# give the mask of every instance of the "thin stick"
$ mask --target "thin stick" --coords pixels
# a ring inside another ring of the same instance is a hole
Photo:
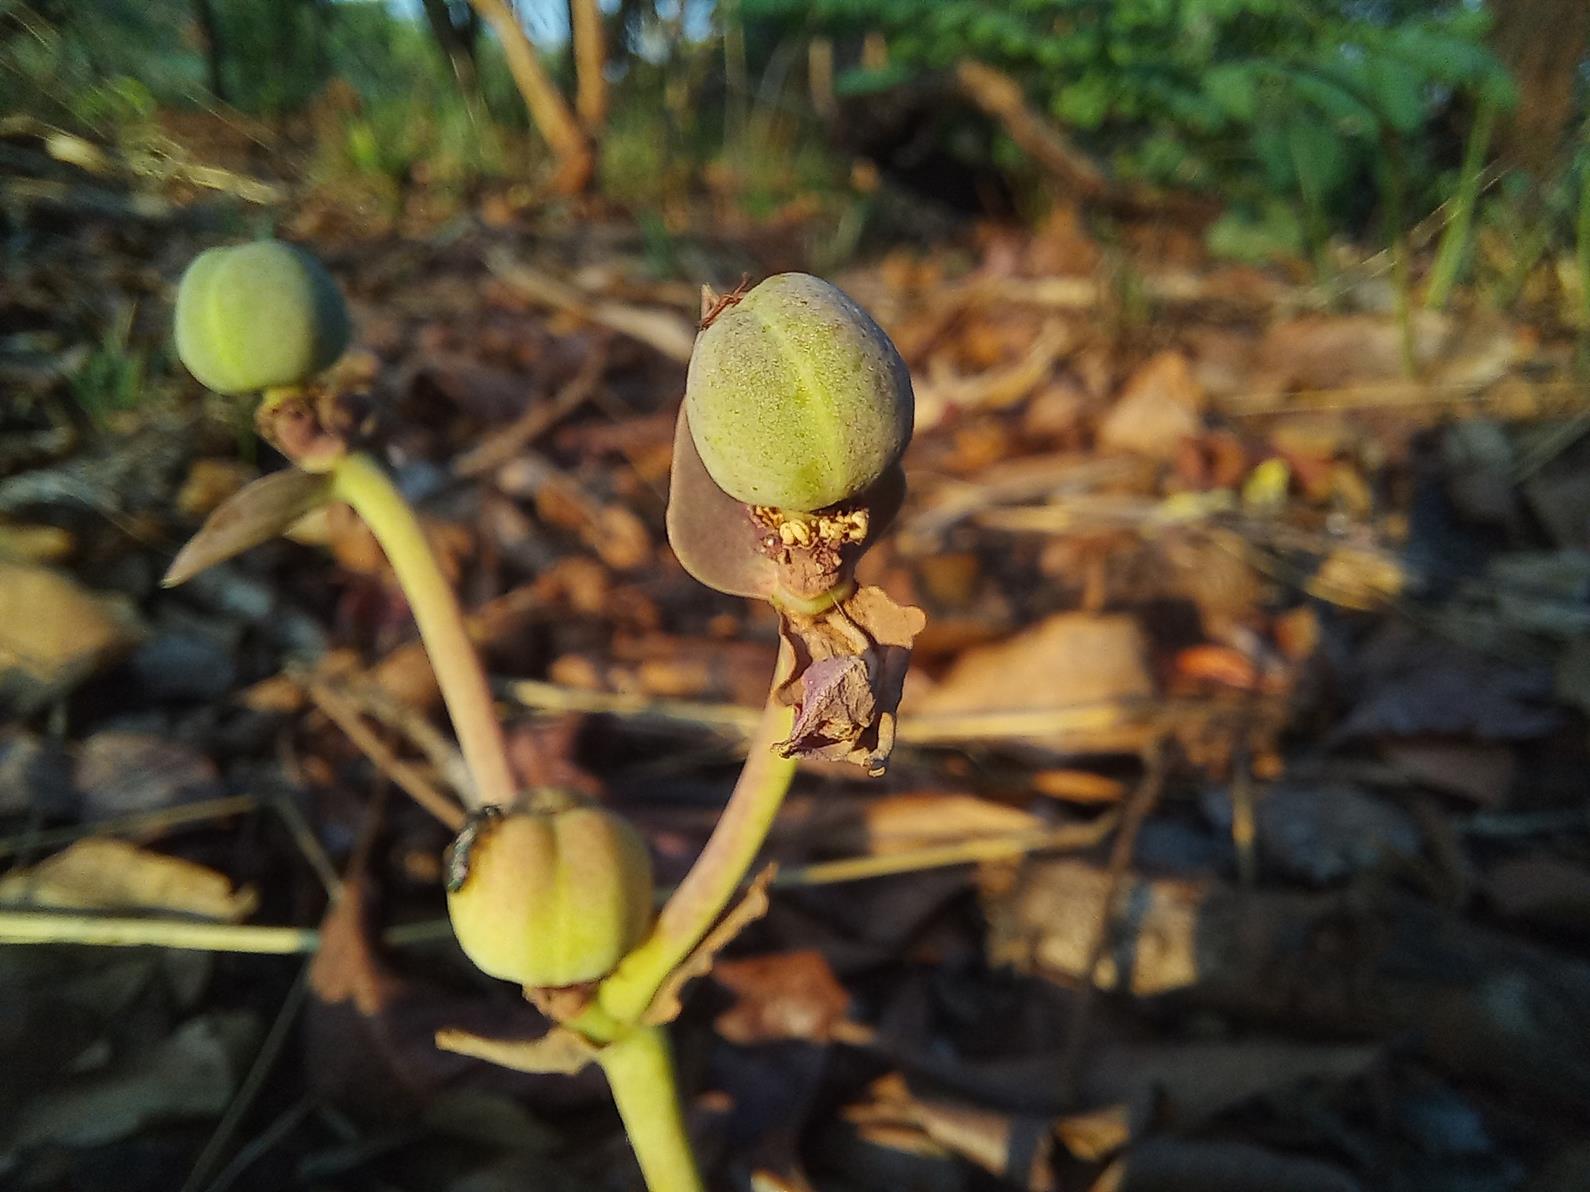
[[[476,805],[506,805],[512,803],[516,788],[484,669],[469,637],[457,598],[440,568],[412,509],[377,463],[365,453],[353,453],[338,462],[333,472],[334,494],[351,505],[370,528],[383,549],[406,596],[428,654],[474,784]]]
[[[1016,857],[1036,852],[1090,848],[1104,840],[1120,821],[1119,813],[1112,810],[1085,824],[1066,825],[1058,828],[984,837],[941,846],[891,853],[839,859],[781,870],[772,881],[775,887],[807,887],[840,883]]]
[[[199,1186],[219,1159],[254,1100],[281,1052],[302,1005],[309,986],[309,966],[306,962],[280,1008],[247,1073],[182,1186],[181,1192],[191,1192]],[[237,1158],[247,1153],[246,1148]]]
[[[280,1115],[258,1136],[243,1147],[205,1192],[225,1192],[251,1166],[293,1132],[315,1109],[317,1100],[312,1096],[305,1096]]]
[[[154,946],[203,951],[254,954],[290,955],[314,952],[320,942],[316,928],[246,925],[157,918],[104,916],[36,911],[0,910],[0,944],[80,944],[102,946]]]
[[[1147,756],[1147,771],[1128,799],[1108,863],[1108,879],[1099,925],[1082,972],[1083,983],[1077,994],[1060,1063],[1060,1087],[1063,1099],[1069,1102],[1073,1096],[1081,1053],[1087,1035],[1096,989],[1097,972],[1106,953],[1115,943],[1120,917],[1118,902],[1140,829],[1157,802],[1164,783],[1163,747],[1157,747]]]
[[[1135,751],[1154,730],[1167,721],[1207,716],[1212,701],[1146,698],[1098,701],[1055,707],[960,713],[914,713],[899,719],[896,742],[916,746],[945,745],[984,740],[993,741],[1043,737],[1047,743],[1086,749]],[[535,680],[516,680],[505,687],[508,696],[523,706],[546,711],[572,711],[711,728],[746,736],[761,722],[761,714],[740,705],[575,689]],[[1056,742],[1054,738],[1075,737],[1073,742]]]
[[[319,929],[241,924],[214,924],[153,917],[80,915],[62,913],[0,910],[0,943],[81,944],[112,946],[157,946],[248,954],[302,954],[314,952],[319,946]],[[867,854],[789,868],[779,873],[772,884],[783,889],[830,885],[1043,852],[1092,848],[1120,823],[1119,812],[1111,811],[1088,823],[1038,832],[1022,832],[887,854]],[[423,945],[453,939],[448,919],[430,919],[392,925],[381,933],[382,943],[392,947]],[[1556,816],[1546,827],[1560,829],[1568,820]],[[1582,827],[1587,821],[1578,813],[1569,827]],[[1530,821],[1525,830],[1543,830]]]
[[[295,802],[285,797],[271,800],[271,806],[283,823],[298,850],[316,875],[329,899],[338,898],[343,890],[341,878],[325,849]]]
[[[310,682],[305,689],[314,703],[377,767],[383,774],[453,833],[461,830],[467,819],[466,813],[415,767],[397,756],[364,722],[349,702],[322,683]]]
[[[463,478],[480,476],[506,463],[591,397],[606,367],[607,353],[605,346],[600,346],[587,357],[577,372],[550,401],[531,404],[513,422],[493,433],[489,439],[455,459],[452,469],[454,475]]]
[[[91,836],[111,836],[139,832],[153,832],[250,812],[259,805],[259,800],[250,794],[224,797],[129,814],[92,823],[51,830],[27,832],[0,839],[0,859],[27,850],[49,848]]]

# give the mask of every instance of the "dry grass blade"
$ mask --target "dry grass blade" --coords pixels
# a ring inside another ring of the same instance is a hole
[[[72,944],[119,947],[151,946],[217,952],[288,955],[312,952],[318,947],[319,934],[314,928],[260,926],[129,916],[106,916],[30,911],[0,911],[0,944]]]
[[[1074,1090],[1082,1049],[1085,1042],[1097,987],[1095,976],[1106,953],[1113,945],[1119,932],[1121,913],[1117,905],[1140,830],[1159,799],[1165,780],[1165,760],[1162,746],[1148,754],[1146,771],[1129,798],[1112,848],[1107,870],[1108,880],[1097,929],[1084,969],[1084,980],[1073,1009],[1062,1057],[1060,1085],[1063,1097],[1068,1101]]]
[[[1202,724],[1236,712],[1239,705],[1224,698],[1182,699],[1144,698],[1100,701],[1047,708],[991,712],[912,714],[908,707],[898,723],[897,743],[915,746],[950,746],[976,741],[990,742],[1041,739],[1052,748],[1082,752],[1135,752],[1165,728]],[[658,723],[713,728],[744,737],[755,727],[757,711],[737,705],[575,689],[535,680],[517,680],[506,685],[506,693],[523,706],[538,710],[613,715]]]
[[[446,827],[455,832],[461,830],[467,818],[464,809],[447,796],[416,767],[398,757],[365,723],[352,703],[322,682],[311,682],[306,689],[316,706],[346,734],[383,774]]]
[[[1087,849],[1101,843],[1120,821],[1119,812],[1112,810],[1085,824],[1067,825],[1052,829],[989,836],[948,845],[814,863],[782,870],[772,883],[777,887],[797,887],[833,884],[969,864],[1012,859],[1029,853]]]
[[[161,581],[163,587],[176,587],[202,571],[276,537],[330,497],[329,478],[289,468],[255,480],[229,498],[211,513],[197,534],[180,550]]]

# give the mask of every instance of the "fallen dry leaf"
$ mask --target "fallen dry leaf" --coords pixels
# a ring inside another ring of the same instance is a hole
[[[912,698],[907,714],[1016,711],[1056,708],[1152,697],[1157,690],[1148,665],[1148,643],[1134,619],[1117,614],[1058,613],[1002,642],[965,651],[937,685]]]
[[[163,911],[228,922],[240,922],[258,906],[258,894],[251,886],[235,890],[228,876],[196,863],[156,853],[119,840],[88,837],[34,866],[0,876],[0,902],[35,907],[70,909]]]
[[[0,559],[0,706],[23,716],[62,696],[135,645],[144,633],[135,615],[121,602],[93,593],[62,572],[43,566]]]
[[[183,743],[152,734],[108,729],[94,734],[81,744],[71,777],[81,799],[80,814],[89,821],[154,810],[218,795],[222,788],[220,770],[211,759]]]
[[[1200,433],[1206,398],[1183,353],[1171,349],[1155,356],[1130,376],[1115,403],[1099,425],[1098,436],[1101,446],[1143,454],[1162,460],[1173,460],[1184,441]]]

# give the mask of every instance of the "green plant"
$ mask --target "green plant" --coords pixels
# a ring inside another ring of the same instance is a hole
[[[145,353],[131,344],[133,310],[129,306],[106,332],[99,343],[91,348],[69,380],[69,388],[75,401],[94,423],[101,423],[109,414],[133,408],[142,395],[148,372],[148,363]]]
[[[1425,306],[1438,309],[1446,305],[1468,253],[1474,215],[1480,194],[1485,161],[1499,108],[1496,98],[1487,96],[1482,99],[1467,141],[1457,191],[1453,199],[1453,210],[1444,230],[1430,276],[1425,296]]]
[[[1581,319],[1585,328],[1590,329],[1590,154],[1586,154],[1578,169],[1578,198],[1575,225],[1575,253],[1577,265]]]
[[[203,306],[227,315],[193,322],[207,338],[197,360],[223,359],[227,383],[246,376],[277,379],[257,409],[257,426],[299,468],[263,477],[223,504],[173,562],[167,584],[270,537],[327,500],[342,499],[364,520],[385,552],[413,613],[466,760],[475,814],[449,852],[449,910],[462,948],[486,973],[518,982],[555,1023],[544,1039],[525,1045],[442,1031],[438,1045],[533,1071],[572,1071],[592,1061],[603,1068],[648,1185],[656,1192],[695,1192],[703,1186],[684,1126],[665,1026],[677,1009],[677,990],[722,944],[703,943],[745,878],[793,778],[797,757],[846,758],[880,773],[892,748],[895,707],[921,614],[853,581],[855,562],[897,511],[904,489],[897,459],[910,433],[911,390],[898,355],[869,317],[838,291],[812,278],[784,278],[744,298],[730,294],[706,314],[698,348],[709,344],[711,383],[703,409],[761,403],[770,366],[813,381],[802,401],[775,403],[776,415],[734,427],[737,474],[754,458],[777,458],[776,471],[804,470],[785,444],[806,444],[830,502],[820,511],[745,505],[716,485],[696,449],[688,407],[681,410],[668,515],[670,538],[691,571],[722,590],[769,599],[779,611],[782,641],[768,704],[729,802],[699,858],[656,916],[650,918],[650,868],[640,840],[616,816],[559,794],[520,792],[515,783],[483,668],[468,637],[459,606],[410,507],[359,439],[364,424],[334,373],[283,380],[274,360],[261,370],[249,355],[248,326],[232,313],[257,299],[252,272],[206,265],[200,275]],[[710,344],[736,340],[736,304],[773,335],[777,352],[745,367],[715,355]],[[324,298],[317,285],[297,285],[272,293],[278,317],[310,321]],[[870,408],[880,417],[851,424],[835,419],[837,410]],[[830,342],[812,342],[805,320],[818,316]],[[865,467],[833,467],[835,460],[869,460]],[[813,304],[808,315],[788,309],[791,302]]]
[[[1386,129],[1403,143],[1408,207],[1433,206],[1444,197],[1433,129],[1455,98],[1486,96],[1505,107],[1511,84],[1484,42],[1488,16],[1477,5],[1397,2],[1369,5],[1340,0],[1304,4],[1278,0],[1031,0],[1003,6],[968,0],[745,0],[746,21],[845,40],[880,32],[887,38],[888,65],[841,73],[838,89],[855,97],[948,69],[968,59],[984,61],[1021,82],[1030,102],[1109,163],[1120,180],[1218,192],[1236,214],[1220,233],[1226,241],[1257,247],[1256,239],[1240,235],[1239,221],[1280,247],[1295,241],[1273,210],[1277,201],[1296,204],[1300,236],[1318,259],[1330,232],[1368,224],[1364,184],[1379,169]]]

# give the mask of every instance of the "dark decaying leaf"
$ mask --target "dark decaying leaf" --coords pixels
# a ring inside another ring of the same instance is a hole
[[[866,586],[822,613],[808,615],[781,610],[781,633],[792,649],[797,663],[789,679],[778,689],[777,698],[797,711],[790,737],[777,746],[785,756],[854,762],[876,776],[884,771],[894,743],[897,708],[914,638],[926,626],[922,610],[898,605],[881,589]]]
[[[712,970],[713,979],[736,996],[735,1004],[717,1018],[715,1025],[722,1037],[740,1045],[785,1040],[824,1042],[832,1037],[835,1026],[845,1020],[851,999],[821,951],[803,949],[721,961]]]
[[[161,581],[164,587],[176,587],[207,568],[276,537],[329,498],[330,477],[289,469],[264,476],[244,487],[214,510],[196,535],[179,552]]]

